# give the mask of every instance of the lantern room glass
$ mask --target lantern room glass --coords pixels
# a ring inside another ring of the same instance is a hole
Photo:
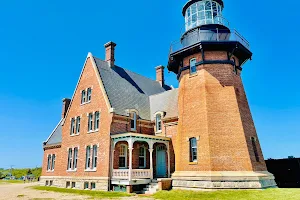
[[[223,24],[222,11],[222,7],[218,2],[211,0],[202,0],[204,1],[199,1],[193,4],[187,8],[185,15],[185,27],[186,31],[198,26],[208,24]]]

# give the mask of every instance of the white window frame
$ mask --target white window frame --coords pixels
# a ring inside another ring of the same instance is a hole
[[[50,171],[51,169],[52,160],[51,156],[53,155],[49,154],[47,157],[47,171]]]
[[[78,116],[76,119],[76,133],[77,135],[80,134],[80,128],[81,118]]]
[[[91,146],[86,146],[86,155],[85,166],[86,171],[87,170],[91,169]]]
[[[72,118],[71,121],[70,134],[70,135],[74,135],[75,133],[75,125],[76,121],[75,118]]]
[[[72,166],[73,168],[73,161],[72,163],[73,159],[73,150],[74,149],[70,148],[68,150],[68,164],[67,169],[68,171],[72,171],[73,170]]]
[[[126,169],[127,167],[127,145],[123,144],[121,144],[120,147],[119,154],[119,158],[122,157],[126,158],[125,159],[125,166],[124,167],[120,167],[120,162],[119,165],[119,169]],[[120,154],[122,153],[121,149],[124,148],[124,154]]]
[[[51,171],[54,171],[55,170],[55,166],[56,156],[55,154],[52,154],[51,165]]]
[[[77,170],[78,162],[78,154],[79,148],[77,147],[76,146],[73,150],[73,164],[72,168],[73,170]]]
[[[94,119],[95,117],[94,124],[94,129],[95,131],[99,130],[100,124],[100,112],[99,111],[95,112],[94,116],[95,114]]]
[[[82,90],[81,93],[81,104],[85,104],[87,101],[87,95],[86,97],[87,93],[86,90]]]
[[[87,94],[86,101],[87,102],[91,102],[92,88],[88,88],[86,94]]]
[[[95,170],[97,169],[98,155],[98,145],[93,145],[92,154],[92,169]]]
[[[93,127],[94,129],[93,125],[94,115],[93,113],[89,113],[88,116],[88,132],[93,132]]]
[[[137,113],[135,112],[131,112],[132,116],[130,125],[131,129],[131,131],[136,131],[137,129]],[[132,125],[132,121],[133,123],[133,128]]]
[[[146,168],[146,147],[144,146],[140,146],[139,151],[139,160],[141,158],[145,159],[144,160],[143,166],[140,166],[140,161],[139,164],[139,168],[144,168],[142,169]],[[145,155],[141,155],[141,149],[143,149],[143,154]]]

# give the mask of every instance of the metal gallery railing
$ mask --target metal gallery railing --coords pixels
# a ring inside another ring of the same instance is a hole
[[[170,47],[170,54],[198,43],[201,42],[206,41],[204,42],[210,41],[214,41],[212,42],[219,41],[235,41],[239,42],[248,49],[250,50],[250,45],[248,41],[240,34],[235,30],[234,29],[229,31],[229,29],[209,29],[205,30],[195,29],[192,31],[190,31],[184,35],[182,37],[180,40],[172,42],[171,46]]]

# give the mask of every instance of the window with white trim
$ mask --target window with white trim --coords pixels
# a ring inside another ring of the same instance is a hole
[[[197,162],[197,142],[196,138],[192,137],[194,138],[190,138],[189,143],[190,141],[190,162]]]
[[[71,121],[70,134],[70,135],[74,135],[75,133],[75,118],[72,118]]]
[[[90,102],[91,100],[91,96],[92,90],[93,89],[89,88],[87,90],[87,102]]]
[[[80,117],[77,117],[76,120],[76,134],[79,134],[80,132],[80,119],[81,121]]]
[[[94,131],[93,130],[93,113],[89,113],[88,118],[88,132]]]
[[[192,58],[191,60],[190,58],[190,74],[193,74],[197,72],[196,65],[196,58]]]
[[[91,147],[89,146],[87,146],[86,149],[86,160],[85,169],[90,169],[91,167],[91,153],[90,155],[91,151]]]
[[[51,166],[51,170],[54,171],[55,167],[56,156],[54,153],[52,156]]]
[[[146,148],[143,146],[142,145],[139,149],[139,168],[146,168]]]
[[[85,103],[86,101],[86,92],[84,89],[81,94],[81,104]]]
[[[98,146],[97,145],[93,145],[93,149],[92,160],[92,168],[95,169],[97,168],[97,158]]]
[[[98,110],[96,113],[95,111],[95,117],[94,128],[95,132],[97,130],[99,130],[100,117],[100,113]]]
[[[136,128],[137,116],[136,112],[135,112],[130,113],[132,114],[131,123],[131,129],[132,131],[136,131]]]
[[[74,148],[73,159],[73,169],[76,170],[77,169],[78,157],[78,148],[76,147]]]
[[[161,132],[162,131],[162,127],[161,114],[156,114],[155,122],[156,124],[156,132]]]
[[[119,168],[127,168],[127,146],[123,144],[121,146],[120,144],[119,155]]]
[[[47,171],[50,171],[51,167],[51,155],[48,155],[47,166]]]
[[[73,152],[72,148],[69,148],[68,153],[68,164],[67,168],[68,170],[72,170],[72,158],[73,160],[72,156]]]

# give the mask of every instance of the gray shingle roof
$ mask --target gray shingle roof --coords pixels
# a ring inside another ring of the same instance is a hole
[[[178,89],[174,89],[162,93],[150,96],[150,106],[151,120],[154,120],[154,114],[157,112],[166,112],[165,118],[170,118],[179,116],[178,115]]]
[[[63,119],[60,120],[60,121],[53,131],[50,135],[48,139],[44,142],[44,145],[51,145],[60,144],[62,140],[62,123]]]
[[[156,81],[117,66],[111,67],[108,64],[108,63],[97,58],[94,58],[100,74],[103,84],[112,107],[114,108],[114,112],[121,115],[127,115],[126,110],[129,109],[135,109],[139,111],[139,115],[142,119],[146,119],[150,120],[150,105],[149,96],[152,95],[164,92],[170,88],[169,86],[161,87],[160,83]]]

